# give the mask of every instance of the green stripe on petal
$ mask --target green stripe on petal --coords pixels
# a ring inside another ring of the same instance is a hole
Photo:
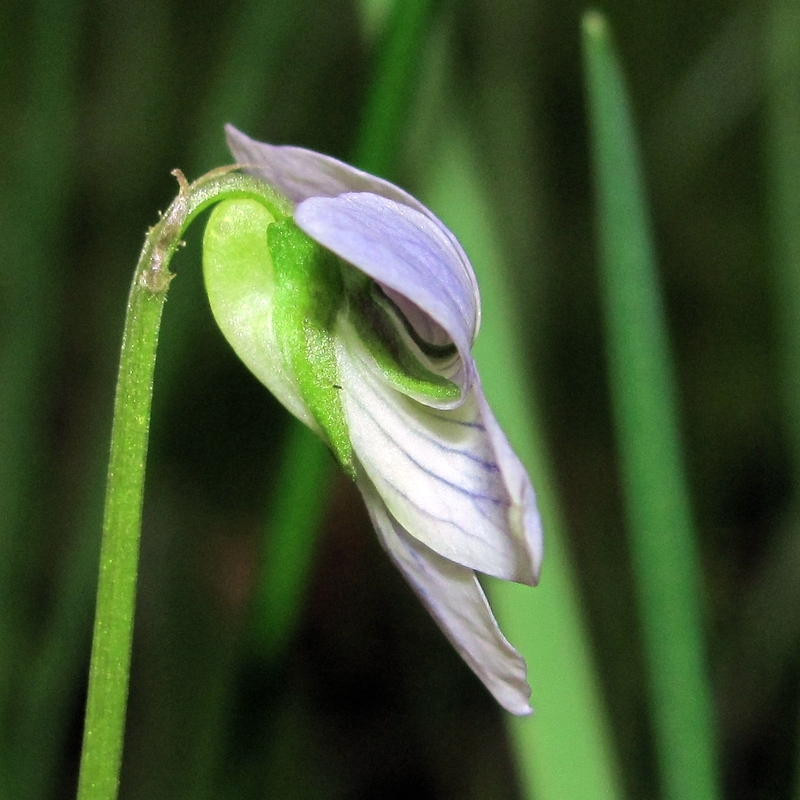
[[[361,282],[356,290],[349,293],[349,318],[382,375],[397,390],[422,402],[454,404],[461,398],[461,388],[448,377],[458,372],[460,365],[460,358],[455,344],[435,345],[422,339],[397,306],[374,281]]]
[[[537,582],[541,553],[541,531],[532,490],[523,469],[482,398],[479,383],[474,386],[460,405],[453,409],[431,408],[393,389],[374,367],[372,356],[349,322],[343,319],[336,342],[343,384],[342,403],[357,460],[394,518],[413,537],[444,558],[486,574],[532,585]]]

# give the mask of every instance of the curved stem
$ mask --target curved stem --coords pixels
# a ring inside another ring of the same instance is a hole
[[[78,796],[79,800],[113,800],[117,797],[128,688],[146,458],[156,351],[162,312],[172,274],[167,267],[181,243],[181,236],[194,218],[211,204],[224,199],[248,197],[263,203],[276,218],[290,215],[291,208],[286,201],[256,179],[236,173],[230,167],[212,171],[190,185],[179,171],[175,173],[180,186],[178,195],[157,224],[149,231],[136,269],[128,301],[115,401],[100,560],[98,589]]]

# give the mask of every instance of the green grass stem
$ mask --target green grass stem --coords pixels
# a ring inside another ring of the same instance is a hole
[[[549,466],[540,415],[528,382],[530,368],[520,340],[517,295],[510,281],[492,219],[492,204],[480,181],[467,136],[450,123],[441,137],[441,156],[432,171],[426,198],[459,238],[469,254],[479,280],[483,310],[482,326],[474,350],[485,391],[496,416],[529,471],[536,490],[545,533],[545,555],[541,583],[536,589],[492,580],[490,595],[504,632],[526,658],[532,690],[533,717],[507,719],[525,798],[540,800],[561,800],[565,798],[590,798],[604,800],[621,797],[617,764],[580,605],[577,585],[566,549],[565,534]]]
[[[704,649],[700,570],[678,429],[673,373],[643,182],[630,109],[621,71],[604,17],[591,11],[583,19],[583,40],[599,234],[602,287],[611,386],[634,569],[641,616],[663,796],[671,800],[716,798],[719,794],[712,701]]]

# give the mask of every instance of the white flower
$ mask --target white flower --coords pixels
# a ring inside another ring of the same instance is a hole
[[[259,279],[241,278],[231,291],[228,263],[207,259],[205,269],[208,294],[219,325],[241,358],[293,413],[323,436],[359,486],[382,545],[450,641],[503,707],[515,714],[531,713],[525,663],[500,631],[474,572],[535,586],[542,559],[541,527],[531,482],[488,407],[470,350],[481,320],[478,288],[469,260],[453,235],[430,211],[398,187],[326,156],[303,149],[257,143],[229,126],[228,144],[245,171],[263,180],[294,205],[293,224],[321,248],[314,266],[293,273],[300,245],[283,243],[282,223],[267,214],[262,224],[270,224],[269,259]]]

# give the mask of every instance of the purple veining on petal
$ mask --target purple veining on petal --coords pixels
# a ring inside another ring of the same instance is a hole
[[[392,484],[390,487],[392,494],[400,498],[409,506],[414,508],[418,515],[434,523],[441,532],[440,526],[446,526],[450,535],[457,532],[473,542],[482,542],[487,532],[486,528],[479,530],[470,530],[453,518],[438,515],[416,501],[414,497]],[[491,506],[496,504],[491,498],[481,497],[473,497],[471,504],[488,526],[499,530],[491,510],[487,509],[487,505]],[[444,557],[467,568],[505,579],[514,580],[507,575],[498,575],[486,568],[481,569],[469,563],[467,552],[463,550],[461,558],[440,553]],[[417,534],[413,538],[422,543],[426,541],[420,534],[420,530],[415,528]],[[431,547],[433,551],[438,552],[437,548]]]
[[[488,436],[477,440],[473,436],[465,440],[463,435],[486,432],[483,426],[465,425],[459,427],[467,428],[459,438],[445,437],[434,429],[433,424],[440,428],[460,422],[451,410],[448,417],[437,410],[422,405],[387,386],[376,392],[377,384],[362,352],[348,354],[356,359],[362,375],[371,375],[370,382],[362,384],[361,391],[350,389],[347,393],[347,401],[354,404],[369,419],[388,442],[393,442],[412,463],[451,486],[474,497],[480,497],[484,495],[447,479],[439,473],[429,469],[403,449],[387,427],[376,415],[379,410],[389,411],[391,422],[401,422],[408,435],[415,437],[418,449],[421,442],[437,452],[435,459],[431,456],[440,466],[449,465],[452,472],[454,459],[462,459],[477,466],[501,492],[504,504],[509,505],[507,494],[504,490],[499,466],[495,458],[488,458],[494,455]],[[462,464],[457,473],[461,480],[465,480],[466,464]],[[480,486],[487,487],[488,481],[480,478]],[[463,407],[458,410],[462,413],[469,413],[468,408]],[[480,446],[482,450],[476,451],[476,446]]]
[[[507,507],[511,504],[507,498],[500,498],[474,491],[443,476],[416,459],[408,452],[400,448],[403,455],[414,467],[457,492],[461,493],[473,500],[485,500],[493,505]],[[417,434],[426,441],[442,452],[442,458],[455,456],[466,459],[479,466],[482,471],[491,474],[499,473],[499,466],[494,462],[489,462],[467,451],[449,447],[433,436],[418,429]],[[371,412],[369,406],[360,400],[357,394],[353,394],[352,400],[382,433],[387,440],[393,440],[391,434]]]
[[[500,467],[495,460],[489,460],[468,450],[443,443],[439,437],[420,425],[415,430],[415,434],[429,444],[440,451],[443,457],[454,456],[465,459],[477,465],[484,471],[491,474],[496,474],[500,472]],[[436,418],[437,423],[461,427],[476,431],[485,432],[483,425],[448,419],[430,412],[429,416]],[[361,401],[356,392],[353,396],[353,402],[360,408],[373,420],[378,428],[390,439],[391,435],[379,421],[371,414],[367,405]]]
[[[388,510],[366,476],[361,476],[359,484],[381,544],[445,635],[468,665],[501,705],[512,714],[525,715],[532,713],[529,703],[530,693],[525,662],[500,631],[484,593],[472,571],[445,559],[410,537]]]
[[[367,364],[368,354],[356,335],[348,335],[346,326],[341,327],[337,350],[343,385],[342,402],[355,454],[393,514],[410,534],[441,555],[473,570],[530,585],[537,581],[539,552],[535,546],[536,512],[517,505],[518,498],[533,499],[518,486],[509,486],[509,479],[517,483],[515,470],[506,472],[490,436],[479,428],[442,425],[444,413],[417,402],[388,386]],[[452,419],[473,420],[480,417],[481,406],[473,388],[461,406],[449,412]],[[498,469],[481,467],[495,461]]]
[[[531,559],[534,578],[534,585],[538,583],[543,557],[543,539],[541,521],[537,507],[536,496],[528,474],[499,425],[486,399],[479,378],[473,389],[489,441],[503,475],[505,484],[513,504],[522,513],[517,525]]]
[[[456,419],[446,411],[443,413],[436,413],[433,408],[430,414],[443,424],[472,429],[479,431],[485,431],[485,426],[479,421],[472,421]]]
[[[429,510],[415,502],[413,498],[398,490],[395,492],[416,509],[420,514],[438,525],[448,526],[452,531],[453,529],[468,538],[476,539],[480,538],[479,534],[468,530],[454,520],[436,515]],[[461,563],[455,559],[447,558],[455,563]],[[487,515],[482,515],[489,522],[491,521]],[[418,541],[422,542],[418,537],[414,537]]]

